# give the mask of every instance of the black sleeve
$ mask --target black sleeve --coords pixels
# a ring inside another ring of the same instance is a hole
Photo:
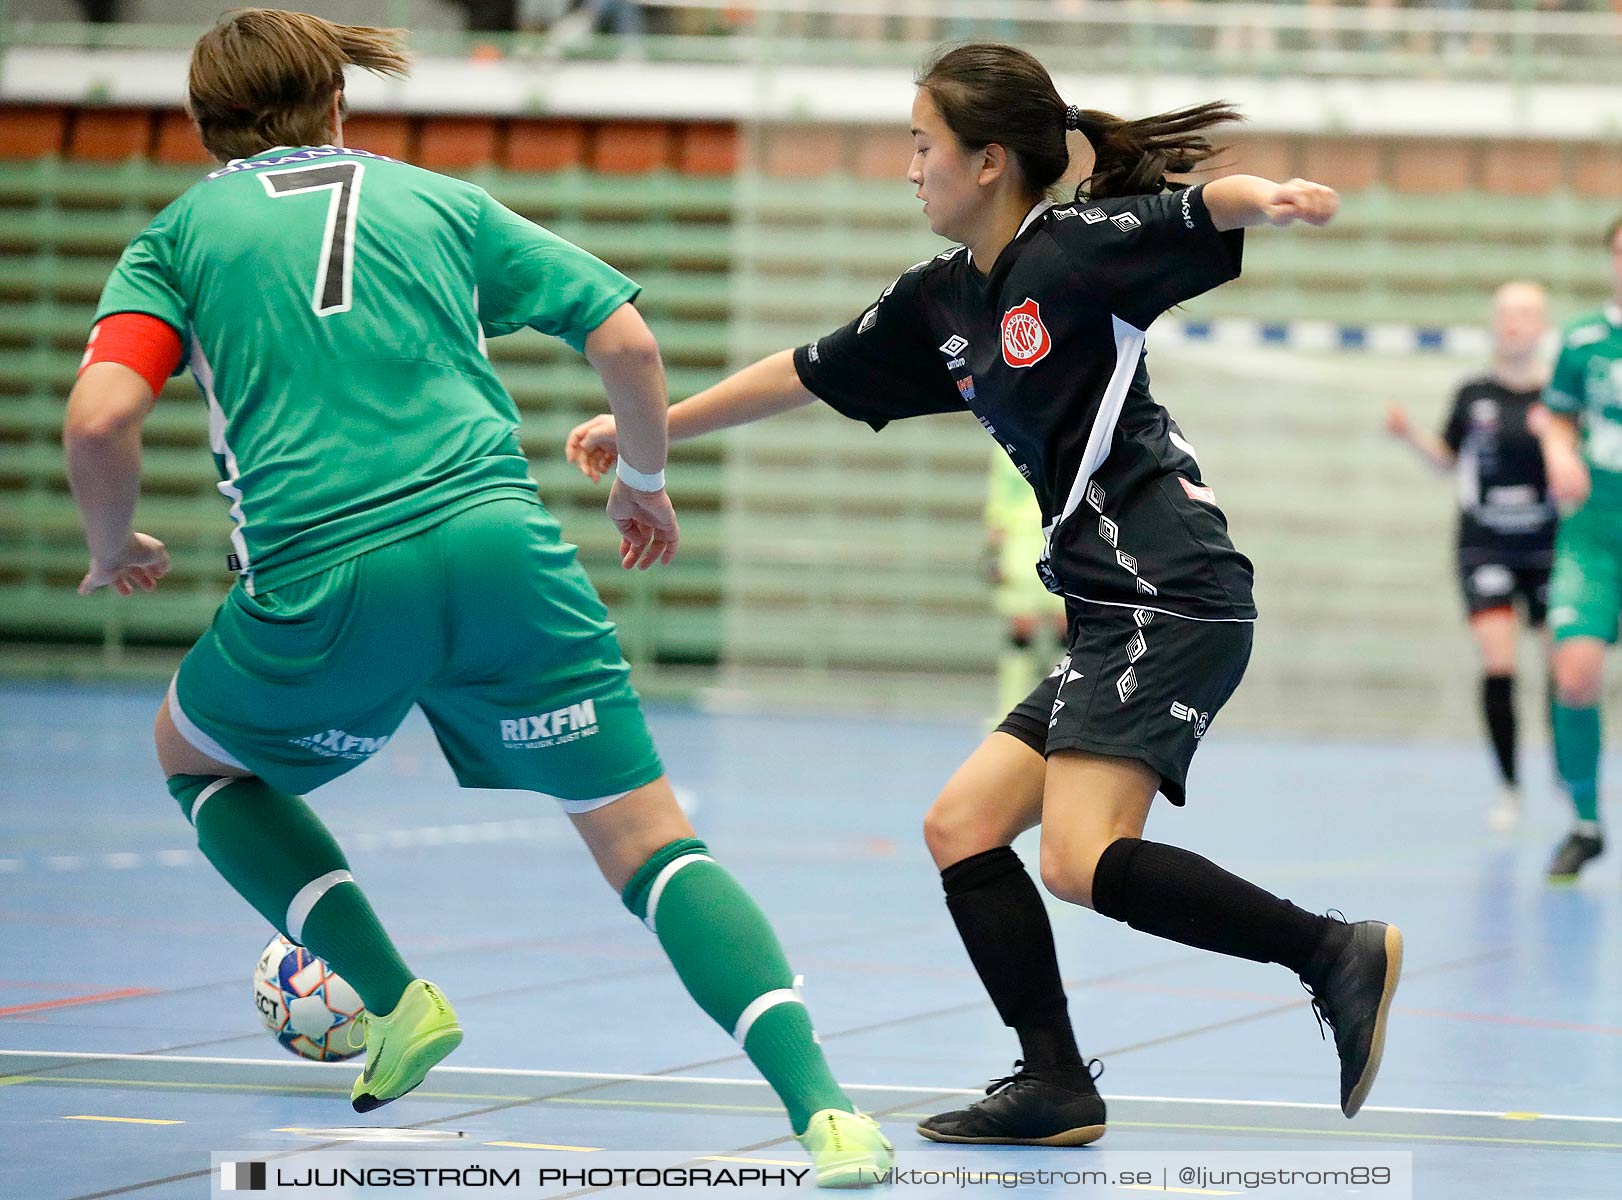
[[[1468,430],[1468,412],[1469,404],[1467,396],[1469,384],[1459,388],[1455,395],[1453,406],[1441,434],[1441,438],[1456,457],[1459,453]]]
[[[922,415],[965,410],[966,405],[945,366],[944,356],[933,348],[919,309],[920,269],[899,276],[874,305],[843,327],[794,351],[794,364],[803,386],[846,417],[867,422],[877,431],[890,421]]]
[[[1071,261],[1080,279],[1113,313],[1138,329],[1146,329],[1163,311],[1239,276],[1242,262],[1243,230],[1220,232],[1214,226],[1203,197],[1203,185],[1166,193],[1100,200],[1054,210],[1049,219],[1053,235]]]

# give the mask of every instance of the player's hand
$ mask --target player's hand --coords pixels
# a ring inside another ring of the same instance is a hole
[[[568,437],[565,451],[567,460],[595,483],[614,467],[618,456],[616,423],[611,415],[604,414],[592,418],[576,427]]]
[[[1392,403],[1388,408],[1385,420],[1385,427],[1388,433],[1397,438],[1407,438],[1410,431],[1409,417],[1405,407],[1398,403]]]
[[[132,534],[122,553],[115,560],[93,561],[78,588],[80,596],[87,596],[104,586],[110,586],[122,596],[130,596],[136,586],[147,591],[154,590],[158,582],[170,570],[170,558],[162,542],[148,535],[136,532]]]
[[[1550,495],[1562,509],[1571,510],[1580,507],[1589,497],[1591,481],[1587,466],[1578,453],[1568,451],[1547,455],[1546,464],[1547,480]]]
[[[1334,189],[1318,183],[1300,179],[1291,179],[1276,186],[1272,195],[1263,201],[1262,208],[1268,222],[1275,226],[1286,226],[1298,220],[1316,226],[1323,226],[1336,214],[1340,200]]]
[[[669,564],[677,549],[679,534],[675,512],[666,491],[646,492],[632,488],[616,477],[607,505],[607,513],[621,534],[622,567],[628,570],[635,568],[645,570],[656,564]]]

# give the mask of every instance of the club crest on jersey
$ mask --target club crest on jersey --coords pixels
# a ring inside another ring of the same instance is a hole
[[[1025,368],[1033,365],[1047,356],[1052,346],[1050,335],[1041,319],[1039,305],[1034,299],[1028,298],[1005,314],[1001,326],[1002,353],[1005,362],[1012,368]]]

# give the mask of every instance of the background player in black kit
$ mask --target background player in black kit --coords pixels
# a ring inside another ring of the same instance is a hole
[[[1460,507],[1457,542],[1458,574],[1471,629],[1480,649],[1483,669],[1481,700],[1484,721],[1501,779],[1500,794],[1487,815],[1490,826],[1506,830],[1518,824],[1522,808],[1517,776],[1515,684],[1517,601],[1530,628],[1544,628],[1558,511],[1548,493],[1539,436],[1547,417],[1540,400],[1548,375],[1540,344],[1548,327],[1545,289],[1534,283],[1512,281],[1495,292],[1492,315],[1493,355],[1491,373],[1462,383],[1440,437],[1413,426],[1402,403],[1391,404],[1386,427],[1438,469],[1456,472]]]
[[[1187,768],[1198,742],[1244,672],[1252,639],[1251,563],[1235,550],[1190,445],[1148,391],[1143,332],[1162,311],[1238,275],[1244,226],[1328,221],[1338,198],[1321,184],[1235,176],[1168,193],[1165,174],[1187,172],[1214,153],[1200,132],[1235,115],[1219,104],[1133,121],[1065,106],[1038,61],[1014,47],[978,44],[946,51],[920,75],[912,116],[915,151],[909,172],[933,231],[963,244],[907,270],[851,324],[811,344],[766,358],[670,410],[671,437],[690,438],[819,400],[878,429],[892,419],[970,409],[1016,463],[1041,501],[1048,549],[1039,567],[1049,588],[1064,595],[1071,615],[1069,657],[961,766],[927,816],[924,830],[964,944],[1003,1019],[1020,1035],[1022,1064],[976,1106],[925,1120],[919,1132],[938,1141],[1082,1144],[1103,1134],[1106,1110],[1072,1034],[1047,915],[1036,887],[1009,843],[1040,822],[1042,881],[1052,894],[1164,938],[1294,970],[1335,1032],[1345,1115],[1361,1107],[1378,1067],[1403,947],[1398,929],[1378,922],[1347,923],[1306,912],[1192,853],[1141,837],[1156,791],[1181,806]],[[616,447],[612,418],[597,417],[570,434],[568,456],[592,476],[611,465]],[[1074,203],[1054,207],[1046,194],[1068,168],[1066,129],[1080,130],[1097,158]]]

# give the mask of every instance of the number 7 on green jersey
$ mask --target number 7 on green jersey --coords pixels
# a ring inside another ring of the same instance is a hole
[[[321,251],[312,296],[312,307],[317,316],[324,317],[349,311],[351,307],[355,225],[357,219],[364,164],[356,162],[338,162],[263,173],[259,177],[270,198],[282,198],[323,190],[331,190]]]

